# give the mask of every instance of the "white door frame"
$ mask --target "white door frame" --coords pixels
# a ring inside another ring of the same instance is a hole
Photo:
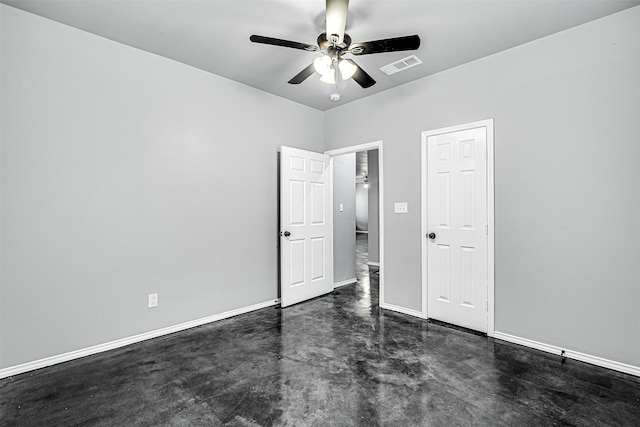
[[[379,194],[379,205],[378,203],[379,216],[379,303],[380,307],[384,305],[384,220],[384,202],[383,158],[383,140],[351,146],[337,149],[329,150],[324,153],[332,157],[348,154],[378,149]],[[333,188],[334,182],[332,179],[331,198],[333,201]],[[333,159],[331,159],[331,168],[333,168]],[[332,283],[334,283],[333,276]]]
[[[494,285],[495,279],[494,256],[494,133],[494,119],[488,119],[480,121],[422,132],[421,145],[421,228],[422,254],[422,315],[425,319],[429,318],[427,306],[428,295],[427,266],[428,239],[425,237],[428,232],[427,223],[427,143],[428,137],[453,132],[482,127],[486,127],[487,145],[487,218],[488,230],[487,253],[488,271],[487,320],[487,335],[493,338],[495,331],[495,292]]]

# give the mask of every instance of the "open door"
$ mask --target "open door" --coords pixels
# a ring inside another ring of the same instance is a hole
[[[280,247],[281,253],[281,306],[284,307],[328,293],[332,291],[333,258],[331,192],[331,158],[327,155],[283,146],[280,153],[281,159],[280,193],[281,199]]]

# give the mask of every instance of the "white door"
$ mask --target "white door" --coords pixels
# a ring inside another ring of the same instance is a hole
[[[488,263],[487,208],[487,127],[469,129],[435,135],[427,137],[427,246],[427,302],[428,317],[487,333]]]
[[[280,211],[281,219],[280,227],[281,275],[281,306],[285,307],[332,291],[333,254],[332,233],[331,182],[330,157],[323,154],[282,146],[280,155],[281,159],[280,193],[281,201]]]

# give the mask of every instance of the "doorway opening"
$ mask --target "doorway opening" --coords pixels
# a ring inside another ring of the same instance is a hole
[[[378,141],[324,152],[332,158],[333,178],[332,191],[334,223],[334,289],[360,281],[369,283],[369,279],[379,284],[380,303],[382,303],[384,292],[383,270],[384,227],[382,207],[383,203],[382,141]]]

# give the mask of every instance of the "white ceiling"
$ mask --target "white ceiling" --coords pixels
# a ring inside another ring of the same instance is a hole
[[[288,85],[287,81],[312,62],[319,54],[305,51],[251,43],[248,36],[254,34],[314,44],[318,35],[324,31],[324,0],[0,0],[4,3],[107,38],[193,66],[320,110],[325,110],[474,60],[640,4],[640,0],[442,0],[350,0],[347,31],[354,43],[413,34],[419,35],[422,41],[420,50],[351,57],[378,82],[372,87],[364,90],[353,81],[346,81],[346,87],[338,89],[320,82],[315,74],[299,85]],[[415,53],[425,63],[388,77],[378,68]],[[343,99],[337,103],[329,101],[328,94],[338,91]]]

